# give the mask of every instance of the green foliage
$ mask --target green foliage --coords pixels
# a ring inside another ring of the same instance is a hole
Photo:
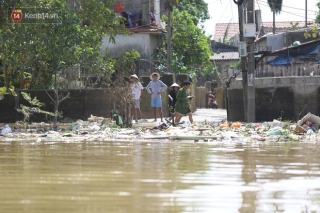
[[[205,79],[209,81],[211,81],[213,79],[218,79],[218,76],[216,76],[218,72],[217,71],[215,67],[208,67],[210,68],[205,68],[201,70],[201,74],[204,78]]]
[[[273,10],[273,9],[277,12],[275,13],[279,13],[279,15],[282,10],[282,0],[268,0],[268,4],[271,10]]]
[[[13,84],[17,87],[23,88],[24,73],[30,73],[33,87],[41,87],[44,85],[49,89],[53,83],[52,80],[56,72],[72,66],[76,64],[80,64],[82,68],[97,73],[101,73],[109,69],[108,65],[100,53],[102,37],[109,32],[111,41],[114,41],[114,37],[117,32],[125,30],[119,19],[114,19],[115,15],[110,6],[114,3],[114,0],[97,1],[95,0],[77,1],[75,8],[69,8],[63,0],[32,0],[26,1],[18,0],[13,3],[6,1],[1,5],[2,13],[12,6],[18,7],[37,7],[41,6],[61,8],[62,20],[62,24],[6,24],[8,16],[4,15],[0,21],[0,36],[3,42],[0,43],[0,57],[6,69],[8,74],[5,78],[11,80]]]
[[[196,25],[209,19],[210,17],[208,9],[208,4],[203,0],[180,0],[179,3],[176,8],[180,11],[185,11],[189,14],[192,15],[192,20],[195,25]]]
[[[311,38],[315,38],[320,35],[319,34],[318,30],[316,26],[310,26],[310,28],[304,32],[304,36],[306,39]]]
[[[25,122],[29,120],[31,115],[32,115],[35,113],[39,113],[48,115],[53,116],[62,116],[62,113],[56,112],[54,113],[50,112],[40,109],[41,106],[42,108],[42,103],[35,97],[32,99],[30,95],[30,94],[23,92],[21,93],[23,97],[30,105],[31,106],[27,106],[20,104],[20,108],[15,110],[24,115],[24,120]]]
[[[228,38],[229,32],[228,34],[229,30],[229,29],[231,22],[229,22],[227,26],[226,30],[224,34],[224,37],[222,39],[222,43],[230,45],[233,45],[234,47],[235,43],[235,36],[234,36],[229,39]]]
[[[316,17],[315,22],[319,24],[320,22],[320,13],[318,12]],[[317,4],[318,9],[320,12],[320,1],[318,1]]]
[[[294,22],[296,23],[290,22],[291,28],[290,26],[290,30],[295,30],[299,29],[298,24],[299,26],[299,22]]]
[[[32,99],[30,95],[30,94],[23,92],[21,93],[24,99],[29,102],[31,106],[33,106],[42,107],[42,103],[35,97]]]
[[[121,116],[116,118],[122,119],[123,127],[132,127],[132,116],[131,116],[133,100],[132,93],[127,91],[131,91],[131,85],[128,81],[128,77],[134,73],[136,69],[135,60],[139,58],[140,54],[134,50],[130,50],[130,51],[120,54],[115,58],[113,62],[115,71],[113,80],[111,83],[113,87],[112,92],[110,96],[110,100],[113,100],[115,108],[113,114],[117,114]],[[119,122],[116,123],[120,126]]]
[[[8,95],[17,96],[16,92],[13,90],[15,89],[14,86],[12,86],[9,88],[8,88],[5,86],[1,87],[0,88],[0,100],[3,100],[4,99],[4,95]]]
[[[174,10],[172,13],[172,29],[173,27],[171,45],[172,43],[171,52],[171,68],[177,73],[184,73],[193,74],[202,69],[211,70],[213,73],[213,67],[210,58],[213,54],[210,49],[209,45],[210,39],[203,34],[202,30],[195,25],[193,21],[194,17],[186,11],[182,11]],[[158,48],[157,60],[162,61],[166,61],[166,56],[167,52],[166,48],[167,44],[166,42],[167,40],[165,37]]]
[[[239,60],[239,61],[235,63],[230,65],[230,68],[235,69],[241,69],[241,60]]]

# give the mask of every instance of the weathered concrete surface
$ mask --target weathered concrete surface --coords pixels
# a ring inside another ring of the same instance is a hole
[[[102,39],[103,43],[101,49],[101,53],[105,54],[106,49],[108,49],[108,53],[112,55],[112,56],[116,56],[121,53],[127,51],[134,50],[138,51],[141,57],[142,58],[147,59],[151,61],[153,59],[150,56],[154,54],[154,48],[157,46],[161,39],[162,35],[156,35],[148,33],[138,33],[134,34],[131,34],[128,36],[121,34],[120,34],[115,37],[117,43],[113,43],[109,42],[110,38],[109,34]]]
[[[281,87],[277,88],[260,88],[256,89],[256,121],[270,121],[274,119],[287,120],[294,120],[294,105],[292,104],[294,101],[294,97],[293,90],[288,87]]]
[[[211,122],[217,122],[226,121],[227,119],[227,111],[224,109],[197,109],[193,114],[193,118],[195,122],[202,122],[206,121]],[[189,118],[185,117],[181,120],[189,120],[187,119]]]
[[[320,112],[319,105],[320,100],[319,91],[320,76],[315,76],[311,77],[287,77],[265,78],[258,78],[255,80],[256,94],[256,117],[257,121],[269,121],[275,119],[281,118],[285,120],[292,120],[296,121],[304,115],[310,112],[317,115]],[[244,117],[242,93],[242,80],[237,80],[232,82],[230,88],[228,88],[228,120],[232,121],[243,120]]]
[[[227,94],[228,100],[227,106],[228,114],[228,120],[236,121],[240,121],[244,120],[244,109],[243,94],[243,90],[241,89],[235,89],[231,90],[228,90]]]
[[[219,122],[226,121],[227,119],[227,110],[223,109],[211,109],[199,108],[201,109],[197,109],[193,114],[193,118],[194,122],[206,122],[204,121],[211,122]],[[182,116],[181,122],[190,120],[189,119],[188,116],[184,116],[183,118]],[[149,119],[145,119],[149,122],[147,123],[154,123],[155,126],[156,124],[156,122],[155,123],[153,118],[152,120],[151,118]],[[157,121],[158,122],[161,120],[159,119]],[[167,118],[166,116],[165,118]],[[135,126],[135,123],[134,124]]]

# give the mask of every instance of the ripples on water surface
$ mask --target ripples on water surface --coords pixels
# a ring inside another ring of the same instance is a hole
[[[268,212],[308,213],[320,212],[320,193],[319,146],[315,144],[284,143],[280,144],[251,144],[245,145],[237,144],[178,142],[105,142],[71,143],[0,143],[0,213],[18,213],[25,212],[36,213],[127,212],[133,213],[154,212],[229,212],[233,213]]]

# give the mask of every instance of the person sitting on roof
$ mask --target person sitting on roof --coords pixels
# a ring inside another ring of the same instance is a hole
[[[156,21],[155,14],[154,13],[150,13],[150,24],[151,26],[155,26],[156,25]]]

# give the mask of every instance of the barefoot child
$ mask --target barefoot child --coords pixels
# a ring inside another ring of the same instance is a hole
[[[138,114],[140,115],[140,119],[142,118],[142,114],[140,109],[140,105],[143,88],[142,84],[139,81],[138,76],[134,74],[135,75],[131,75],[129,78],[132,83],[132,93],[134,100],[134,117],[137,124],[138,122]]]
[[[183,87],[178,91],[177,96],[177,102],[175,112],[176,110],[176,123],[179,123],[182,117],[188,115],[190,123],[193,123],[193,119],[191,111],[189,105],[189,101],[193,99],[194,97],[195,96],[190,96],[188,90],[190,88],[191,82],[187,81],[186,80],[183,84]]]
[[[157,73],[152,73],[150,77],[151,80],[147,86],[146,89],[149,94],[151,94],[151,105],[153,109],[154,115],[154,121],[157,121],[157,112],[156,114],[157,109],[158,109],[161,121],[162,122],[163,122],[162,107],[162,102],[161,93],[165,91],[167,89],[167,85],[163,83],[160,79],[160,75]]]
[[[168,96],[169,100],[169,108],[170,116],[169,120],[171,120],[173,115],[174,115],[175,111],[175,108],[177,100],[176,96],[178,91],[179,91],[180,87],[178,84],[175,83],[171,85],[170,88],[171,89]]]

